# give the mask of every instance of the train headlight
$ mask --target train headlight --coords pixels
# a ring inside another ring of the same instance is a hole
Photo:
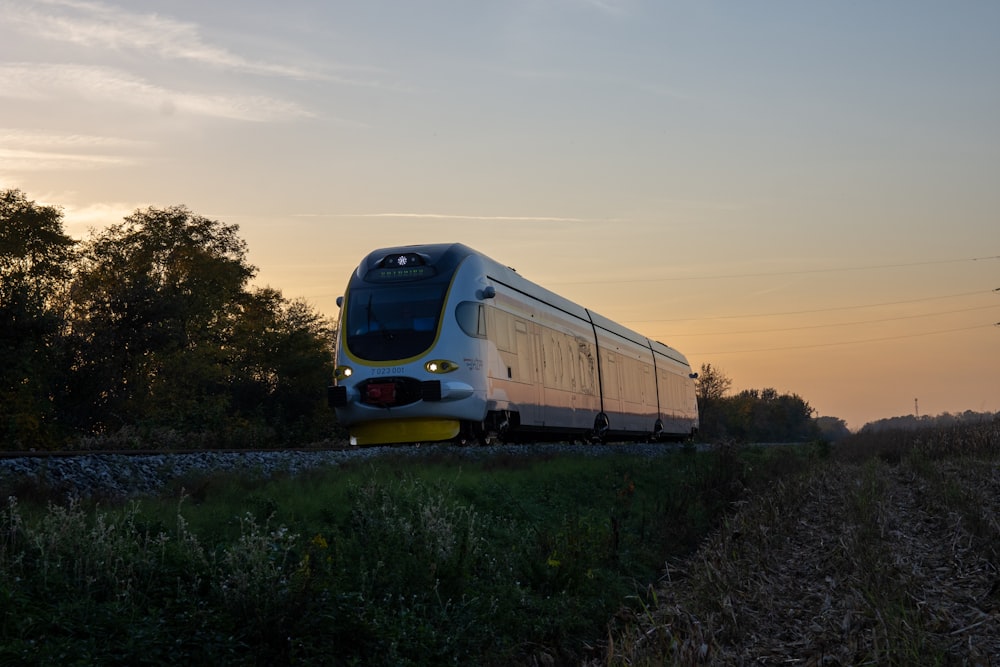
[[[458,364],[454,362],[446,360],[432,360],[425,363],[425,368],[428,372],[436,374],[441,374],[453,372],[459,368]]]
[[[335,368],[334,375],[337,380],[343,380],[348,378],[353,375],[353,369],[348,366],[339,366]]]

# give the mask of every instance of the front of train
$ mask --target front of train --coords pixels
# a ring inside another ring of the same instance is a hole
[[[486,414],[485,333],[484,300],[492,297],[478,254],[460,243],[389,248],[373,251],[363,260],[351,278],[341,304],[336,353],[335,384],[329,388],[329,398],[339,420],[350,432],[352,444],[363,445],[443,441],[458,438],[468,424],[481,424]]]

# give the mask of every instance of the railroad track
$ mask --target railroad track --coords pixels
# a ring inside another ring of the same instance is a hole
[[[385,456],[449,456],[479,459],[493,456],[612,455],[624,454],[646,456],[664,455],[678,450],[680,445],[668,444],[625,443],[601,445],[552,443],[536,443],[482,447],[461,447],[445,444],[313,448],[253,450],[127,450],[36,452],[5,452],[0,455],[0,494],[7,494],[18,488],[38,487],[55,496],[125,498],[154,494],[171,481],[183,476],[218,471],[245,471],[268,476],[279,474],[296,474],[310,468],[360,462]]]

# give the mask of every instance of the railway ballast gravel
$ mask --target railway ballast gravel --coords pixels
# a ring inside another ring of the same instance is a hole
[[[174,479],[203,473],[241,471],[267,478],[280,474],[294,475],[311,468],[337,466],[347,463],[357,463],[383,456],[455,456],[478,458],[494,456],[585,455],[589,456],[618,455],[656,456],[677,450],[677,445],[631,443],[607,445],[546,444],[458,448],[452,445],[434,445],[340,449],[230,452],[207,451],[146,454],[123,454],[107,453],[66,456],[28,456],[0,459],[0,489],[37,487],[47,489],[49,494],[68,499],[92,497],[122,499],[155,494]]]

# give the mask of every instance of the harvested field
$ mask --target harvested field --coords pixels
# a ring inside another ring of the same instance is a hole
[[[876,457],[862,463],[830,462],[800,478],[781,482],[745,501],[731,519],[690,558],[670,565],[640,614],[625,612],[614,622],[605,664],[618,665],[721,664],[730,665],[1000,665],[1000,468],[994,456],[979,459],[930,460],[912,456],[893,466]]]

